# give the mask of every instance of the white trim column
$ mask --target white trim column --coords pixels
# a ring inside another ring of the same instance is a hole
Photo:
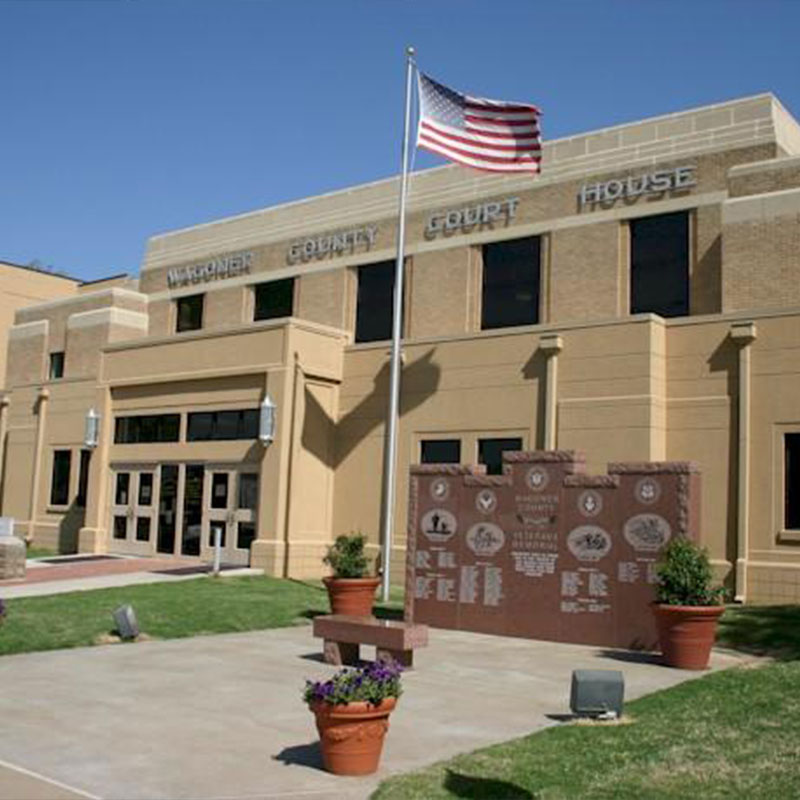
[[[544,335],[540,340],[539,348],[544,354],[546,359],[545,400],[544,440],[543,445],[544,450],[555,450],[557,446],[557,430],[558,376],[558,356],[563,348],[563,341],[561,336],[557,334]]]
[[[737,552],[735,576],[735,602],[745,602],[747,597],[747,577],[749,542],[750,472],[751,386],[751,345],[757,336],[755,322],[733,324],[730,331],[730,338],[739,348],[737,416],[737,469]]]
[[[39,391],[37,398],[37,422],[33,464],[28,523],[27,542],[34,541],[36,520],[39,498],[39,491],[46,421],[49,398],[49,390],[43,386]]]

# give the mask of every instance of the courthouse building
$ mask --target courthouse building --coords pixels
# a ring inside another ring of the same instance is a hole
[[[540,177],[486,174],[451,165],[415,173],[410,180],[396,534],[393,568],[403,574],[408,466],[418,462],[484,463],[489,472],[499,472],[504,449],[581,449],[591,471],[604,472],[607,461],[696,460],[703,472],[702,538],[740,600],[800,601],[800,127],[774,96],[765,94],[547,142]],[[137,279],[110,279],[17,311],[9,335],[2,415],[2,513],[16,518],[18,530],[40,545],[89,553],[210,555],[215,532],[222,533],[225,562],[253,564],[274,575],[319,576],[326,547],[339,532],[362,531],[378,549],[398,186],[393,178],[152,237]],[[260,421],[266,402],[275,405],[274,432]]]

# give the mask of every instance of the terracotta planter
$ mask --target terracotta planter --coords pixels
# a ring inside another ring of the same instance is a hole
[[[382,750],[384,737],[389,726],[388,718],[397,703],[396,698],[386,698],[376,707],[364,701],[335,706],[324,702],[314,703],[310,708],[315,715],[325,769],[335,774],[352,776],[372,774],[377,770]]]
[[[359,616],[371,616],[374,602],[375,591],[380,582],[380,578],[339,578],[328,577],[322,579],[328,591],[332,613]]]
[[[724,606],[674,606],[655,603],[652,607],[658,632],[659,642],[664,661],[667,665],[688,670],[702,670],[707,668],[715,636],[718,619],[724,611]]]

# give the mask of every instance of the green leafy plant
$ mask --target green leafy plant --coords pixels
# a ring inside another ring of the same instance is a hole
[[[353,534],[347,535],[343,534],[337,537],[334,543],[328,550],[322,562],[332,567],[335,578],[365,578],[368,568],[368,560],[364,552],[366,537],[361,534]]]
[[[344,669],[338,672],[328,681],[306,681],[303,698],[307,704],[326,703],[333,705],[344,705],[351,702],[366,702],[377,707],[386,697],[398,698],[402,692],[400,677],[403,668],[398,663],[377,661],[355,669]]]
[[[682,537],[677,537],[671,541],[665,549],[657,568],[657,602],[668,605],[695,606],[715,606],[724,602],[726,591],[724,587],[713,587],[713,575],[707,552],[690,540]]]

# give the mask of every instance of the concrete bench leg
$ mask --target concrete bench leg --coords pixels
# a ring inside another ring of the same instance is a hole
[[[377,648],[376,653],[376,657],[378,661],[393,661],[401,666],[405,669],[409,669],[413,668],[413,650],[392,650],[381,648]]]
[[[360,658],[359,644],[343,643],[325,639],[324,642],[324,660],[326,663],[338,666],[347,665],[358,665]]]

